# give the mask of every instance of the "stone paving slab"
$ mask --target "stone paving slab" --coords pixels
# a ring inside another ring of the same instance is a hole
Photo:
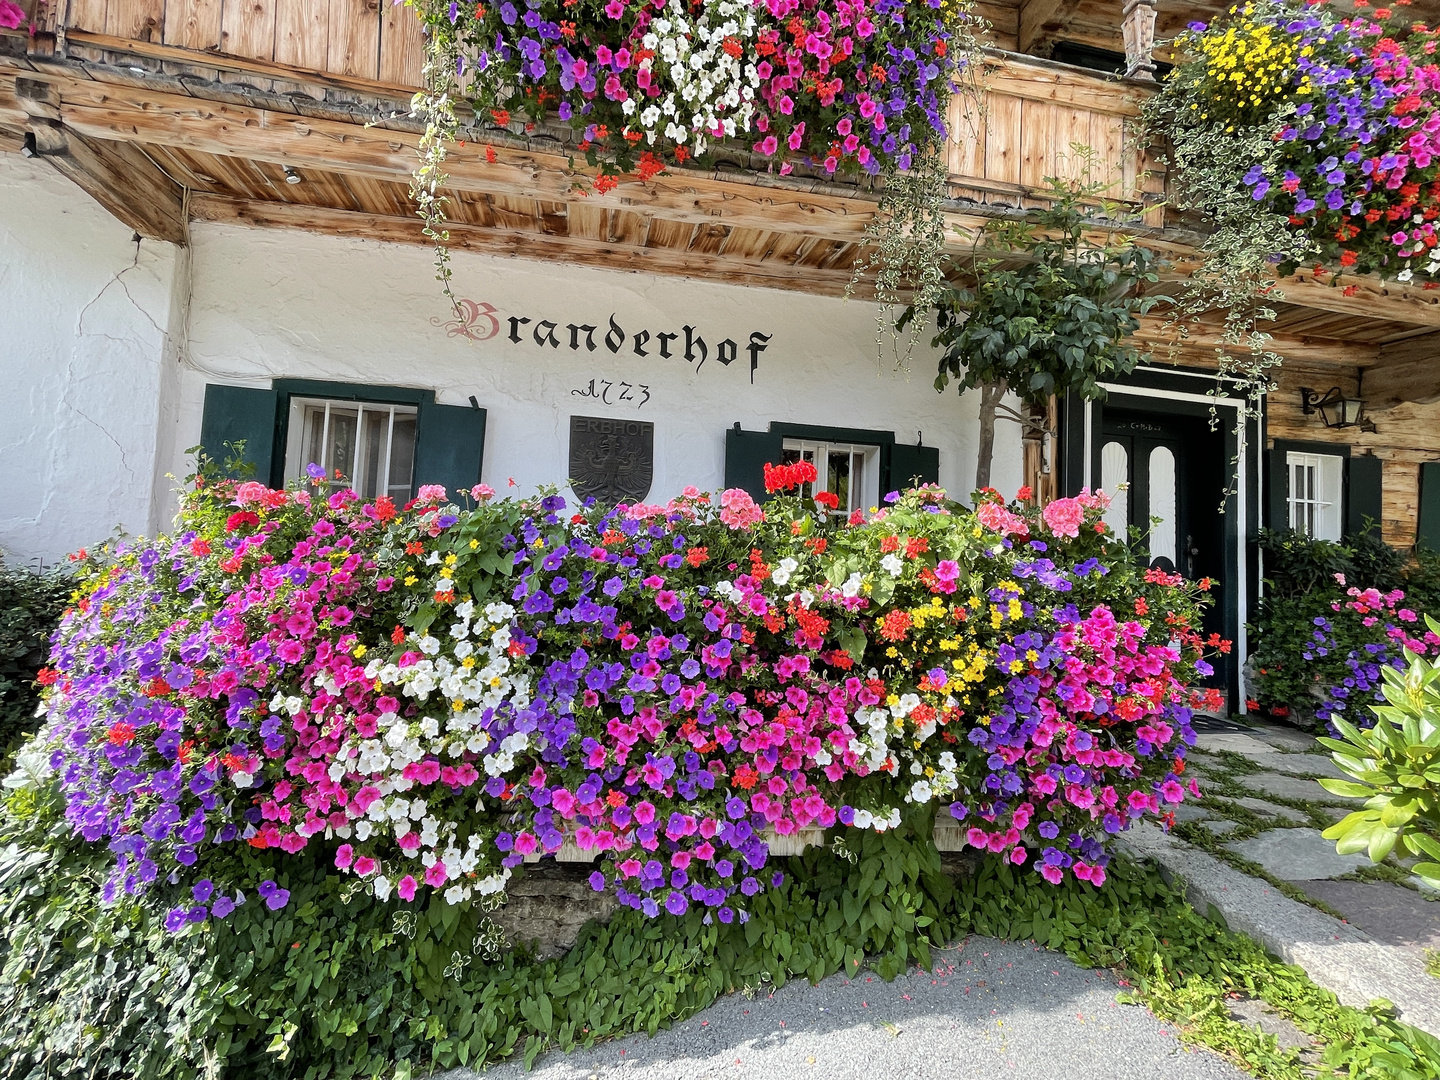
[[[1306,814],[1293,808],[1276,804],[1252,797],[1242,797],[1232,800],[1238,805],[1257,813],[1267,815],[1298,824],[1304,824],[1309,820]],[[1342,815],[1349,811],[1341,811]]]
[[[771,993],[762,988],[752,999],[735,993],[653,1037],[633,1036],[565,1054],[545,1053],[528,1073],[521,1061],[506,1062],[481,1074],[456,1069],[432,1080],[749,1080],[988,1080],[1008,1076],[1026,1080],[1247,1080],[1247,1074],[1210,1051],[1183,1047],[1172,1024],[1160,1021],[1142,1007],[1117,1004],[1118,981],[1113,972],[1081,969],[1060,954],[1028,944],[973,937],[934,953],[935,971],[912,970],[888,984],[868,973],[852,980],[837,974],[814,986],[800,978]]]
[[[1440,900],[1429,899],[1419,892],[1388,882],[1334,881],[1296,881],[1304,891],[1343,914],[1349,922],[1365,931],[1377,940],[1390,945],[1440,949]],[[1436,980],[1436,987],[1440,991],[1440,980]]]
[[[1330,756],[1322,754],[1273,752],[1261,754],[1246,754],[1248,758],[1269,771],[1293,775],[1320,776],[1348,780],[1353,779],[1338,766]]]
[[[1202,826],[1217,835],[1221,836],[1226,835],[1232,832],[1238,827],[1236,822],[1222,819],[1218,820],[1211,819],[1200,822]]]
[[[1121,846],[1135,858],[1155,858],[1167,875],[1182,882],[1190,902],[1202,913],[1214,906],[1231,929],[1246,933],[1284,961],[1301,966],[1314,982],[1331,990],[1345,1003],[1361,1008],[1376,998],[1386,998],[1396,1005],[1404,1021],[1440,1037],[1440,981],[1427,973],[1419,950],[1381,944],[1356,926],[1340,922],[1309,906],[1284,896],[1264,881],[1245,874],[1147,822],[1120,836]]]
[[[1227,849],[1259,865],[1268,873],[1283,880],[1297,882],[1331,878],[1352,872],[1371,863],[1364,853],[1345,855],[1337,854],[1334,843],[1323,838],[1317,830],[1298,828],[1269,830],[1251,838],[1226,844]]]
[[[1318,745],[1313,734],[1289,725],[1260,721],[1249,726],[1249,732],[1255,737],[1277,748],[1304,752],[1316,749]]]
[[[1237,777],[1237,783],[1259,794],[1299,800],[1330,803],[1335,805],[1362,804],[1364,800],[1347,799],[1327,791],[1314,781],[1272,772],[1262,772]]]
[[[1269,744],[1251,735],[1240,732],[1202,732],[1197,734],[1196,748],[1204,752],[1215,753],[1222,751],[1228,751],[1245,754],[1260,754],[1273,752],[1274,748]]]

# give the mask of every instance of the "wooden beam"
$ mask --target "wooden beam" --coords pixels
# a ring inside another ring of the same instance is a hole
[[[1269,300],[1276,304],[1288,304],[1320,311],[1327,311],[1369,321],[1391,321],[1419,326],[1440,326],[1440,292],[1380,279],[1372,275],[1346,275],[1337,282],[1333,274],[1316,275],[1308,269],[1277,281]],[[1137,242],[1164,256],[1169,266],[1160,273],[1160,285],[1150,291],[1158,294],[1172,294],[1201,264],[1176,244],[1162,245],[1141,237]]]
[[[79,30],[69,30],[66,35],[67,43],[118,53],[123,53],[171,64],[180,64],[225,71],[354,93],[368,94],[408,104],[414,93],[414,87],[401,86],[363,77],[310,70],[276,62],[252,59],[218,51],[200,51]],[[406,17],[419,18],[412,12],[406,11]]]
[[[1374,346],[1309,335],[1289,335],[1281,333],[1272,335],[1268,347],[1286,360],[1346,368],[1352,372],[1361,363],[1374,358],[1378,350]],[[1233,352],[1236,346],[1226,344],[1222,329],[1206,323],[1193,323],[1182,326],[1156,316],[1143,316],[1141,320],[1141,327],[1132,337],[1136,343],[1162,357],[1166,350],[1177,349],[1190,353],[1209,352],[1224,347]]]
[[[1410,338],[1381,349],[1375,363],[1364,371],[1361,383],[1361,394],[1368,412],[1383,412],[1405,403],[1425,404],[1440,401],[1440,331],[1423,336]]]
[[[60,117],[66,126],[88,137],[155,144],[308,169],[345,172],[407,183],[416,165],[419,136],[411,132],[321,119],[92,81],[60,85]],[[651,213],[677,221],[798,232],[846,241],[858,241],[877,212],[875,202],[809,194],[790,189],[728,182],[678,171],[646,182],[627,181],[605,199],[637,213]],[[446,164],[449,188],[558,202],[575,200],[595,172],[560,155],[472,144],[453,148]],[[957,224],[978,224],[984,219],[955,214]],[[486,149],[494,149],[496,162],[488,162]]]
[[[710,255],[700,256],[683,249],[651,248],[507,228],[494,228],[453,223],[448,226],[451,250],[471,251],[496,257],[583,265],[621,272],[639,272],[683,276],[721,283],[843,297],[852,278],[849,270],[822,270],[783,263]],[[330,236],[429,246],[418,218],[370,214],[297,204],[196,195],[189,200],[190,215],[197,221],[256,227],[295,228]]]
[[[59,118],[59,95],[52,85],[21,78],[16,81],[16,99],[36,140],[37,155],[50,163],[127,226],[143,237],[184,245],[187,241],[187,223],[183,210],[183,190],[134,144],[91,139],[67,129]]]
[[[1336,282],[1333,273],[1317,277],[1311,270],[1303,270],[1278,282],[1278,289],[1286,303],[1370,319],[1385,319],[1440,327],[1440,290],[1427,290],[1369,276],[1347,276]],[[1346,296],[1346,290],[1353,287],[1355,291]]]
[[[1075,0],[1022,0],[1019,15],[1018,52],[1027,53],[1056,36],[1072,18],[1078,5]]]
[[[1050,66],[1031,64],[1007,56],[987,58],[984,68],[983,86],[988,90],[1011,97],[1055,103],[1112,115],[1138,118],[1145,100],[1154,94],[1151,90],[1111,79],[1084,75]]]

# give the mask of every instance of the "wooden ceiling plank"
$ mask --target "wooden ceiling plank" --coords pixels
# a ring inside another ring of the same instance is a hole
[[[1062,32],[1077,7],[1075,0],[1023,0],[1019,12],[1017,40],[1017,52],[1030,53]]]
[[[90,195],[120,221],[143,237],[184,245],[188,238],[182,189],[134,144],[86,138],[65,128],[58,118],[59,96],[52,85],[23,78],[16,81],[15,97],[34,135],[37,154]]]
[[[1433,332],[1424,336],[1414,337],[1381,349],[1376,362],[1365,370],[1362,383],[1362,395],[1368,412],[1382,412],[1407,403],[1426,404],[1440,400],[1440,332]]]
[[[73,83],[64,85],[62,113],[67,125],[94,137],[145,141],[296,166],[356,172],[379,179],[407,180],[414,168],[417,134],[377,128],[116,86]],[[692,223],[718,222],[762,228],[791,227],[847,240],[859,239],[876,212],[874,204],[828,195],[812,195],[790,189],[731,183],[677,172],[644,183],[625,181],[611,198],[615,204],[633,211],[656,213]],[[500,195],[572,201],[575,183],[590,174],[569,168],[565,158],[494,146],[498,161],[490,163],[481,149],[453,149],[445,167],[452,190],[484,190]]]
[[[462,225],[451,225],[451,250],[469,250],[489,255],[593,266],[614,271],[659,273],[754,287],[762,287],[842,297],[851,279],[848,272],[833,272],[720,257],[696,260],[688,252],[653,248],[632,248],[573,237],[551,237],[526,229],[485,229]],[[418,220],[255,200],[237,200],[211,196],[197,196],[189,204],[193,220],[263,227],[297,228],[332,235],[428,246]]]

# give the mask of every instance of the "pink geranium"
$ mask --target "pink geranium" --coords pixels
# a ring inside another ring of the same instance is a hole
[[[25,11],[10,0],[0,0],[0,27],[11,29],[15,29],[21,26],[25,21]]]
[[[1006,509],[1001,503],[985,502],[976,510],[976,517],[985,527],[1002,535],[1022,534],[1028,530],[1022,518]]]
[[[764,513],[748,492],[739,488],[731,488],[722,492],[720,499],[722,509],[720,515],[722,523],[735,530],[752,528],[764,521]]]
[[[1042,517],[1047,527],[1057,536],[1078,538],[1080,526],[1083,522],[1085,507],[1078,498],[1056,499],[1046,505],[1042,512]]]

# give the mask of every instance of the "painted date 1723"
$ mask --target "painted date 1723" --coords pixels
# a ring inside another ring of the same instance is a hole
[[[592,379],[586,386],[571,390],[572,396],[595,399],[606,405],[630,404],[636,407],[642,407],[651,399],[651,393],[648,385],[601,379]]]

